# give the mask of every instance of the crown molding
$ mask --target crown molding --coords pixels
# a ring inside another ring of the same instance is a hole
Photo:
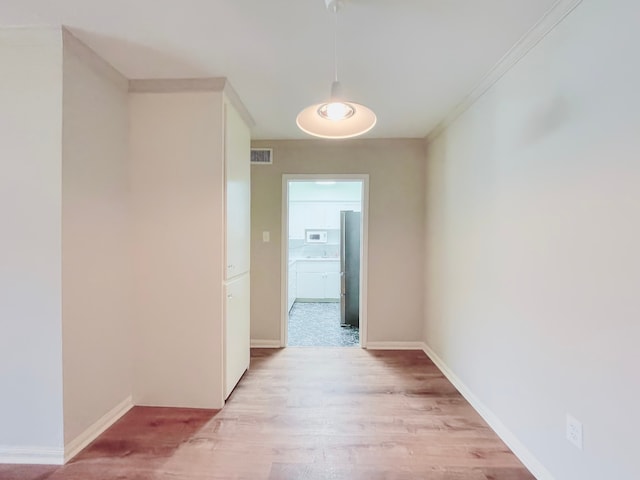
[[[557,0],[554,4],[544,15],[497,63],[480,81],[470,93],[455,107],[446,116],[426,137],[427,144],[431,142],[439,136],[477,101],[512,68],[524,57],[558,25],[581,4],[583,0]]]
[[[207,78],[191,78],[161,79],[157,78],[145,79],[133,79],[129,80],[129,91],[132,93],[169,93],[192,92],[220,92],[224,90],[228,79],[221,77],[209,77]]]
[[[86,44],[75,36],[67,27],[63,26],[61,28],[62,33],[63,55],[70,53],[76,56],[80,59],[97,73],[104,77],[109,79],[117,85],[121,90],[128,91],[128,79],[114,67],[99,55]]]
[[[166,79],[135,79],[129,80],[128,87],[130,93],[173,93],[196,92],[223,92],[227,99],[236,109],[247,125],[251,128],[256,124],[254,120],[227,78],[223,77],[208,77],[206,78]]]
[[[241,117],[245,122],[250,129],[255,126],[255,121],[244,104],[235,90],[230,83],[231,82],[225,81],[224,92],[226,96],[229,101],[236,109]]]

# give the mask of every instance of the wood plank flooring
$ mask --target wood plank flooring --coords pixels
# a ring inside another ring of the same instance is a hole
[[[423,353],[418,351],[368,351],[357,348],[289,348],[281,350],[253,349],[251,367],[222,411],[136,407],[64,467],[0,465],[0,480],[105,480],[109,479],[164,480],[264,479],[275,480],[414,480],[529,480],[534,478]]]

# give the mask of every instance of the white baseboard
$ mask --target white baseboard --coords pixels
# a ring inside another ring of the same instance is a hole
[[[386,341],[380,342],[371,342],[371,341],[366,344],[366,349],[377,350],[423,350],[424,344],[421,342]]]
[[[269,340],[251,339],[250,344],[251,348],[281,348],[280,341],[278,340]]]
[[[60,465],[64,464],[64,451],[62,448],[58,449],[38,447],[8,447],[0,445],[0,464],[5,464]]]
[[[64,463],[67,462],[76,455],[119,419],[133,407],[132,397],[130,396],[122,401],[99,419],[90,426],[78,436],[66,445],[64,451]]]
[[[425,353],[434,363],[477,412],[489,425],[494,431],[538,480],[554,480],[553,476],[542,464],[501,421],[462,381],[426,343],[423,343],[423,349]]]

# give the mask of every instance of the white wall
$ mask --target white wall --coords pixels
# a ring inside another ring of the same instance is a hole
[[[0,386],[0,462],[58,463],[89,441],[129,406],[134,384],[137,404],[220,408],[223,404],[222,347],[223,197],[223,93],[128,94],[128,81],[63,28],[0,29],[0,154],[0,209],[5,226],[0,237]],[[222,81],[210,83],[230,91]]]
[[[60,29],[6,29],[0,31],[0,184],[0,216],[2,223],[0,244],[0,461],[13,457],[18,461],[32,461],[37,457],[60,461],[63,443],[61,312],[61,193],[62,47]],[[30,458],[20,456],[21,451],[30,451]]]
[[[369,194],[368,342],[416,342],[421,340],[422,332],[423,306],[424,204],[424,143],[420,140],[358,140],[334,142],[329,141],[304,140],[300,141],[261,141],[251,143],[257,147],[272,147],[274,151],[274,165],[252,165],[251,324],[251,339],[279,342],[281,311],[280,299],[281,255],[282,174],[330,174],[361,173],[370,175]],[[271,231],[271,243],[262,243],[262,231]]]
[[[318,184],[312,181],[299,181],[297,182],[292,182],[289,187],[289,201],[312,202],[325,201],[340,202],[351,201],[360,202],[362,193],[362,182],[349,182],[341,181],[334,184],[325,184],[327,185]]]
[[[64,406],[64,439],[67,446],[107,413],[132,395],[132,284],[128,149],[128,102],[127,81],[65,31],[64,39],[63,68],[62,259]]]
[[[134,398],[136,404],[218,408],[222,406],[222,330],[223,218],[224,198],[223,179],[222,92],[136,93],[130,95],[130,136],[132,196],[134,209],[134,244],[136,336]]]
[[[634,0],[584,0],[582,4],[437,139],[428,148],[426,295],[425,340],[475,396],[514,434],[524,450],[528,450],[555,479],[605,479],[627,480],[640,478],[636,433],[640,430],[638,366],[640,362],[640,253],[640,108],[639,3]],[[565,440],[565,413],[570,413],[584,423],[584,451],[579,451]]]

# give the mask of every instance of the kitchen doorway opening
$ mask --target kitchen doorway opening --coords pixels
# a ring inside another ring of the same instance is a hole
[[[281,346],[361,346],[366,347],[366,272],[368,220],[368,175],[283,175],[282,242],[282,303]]]

